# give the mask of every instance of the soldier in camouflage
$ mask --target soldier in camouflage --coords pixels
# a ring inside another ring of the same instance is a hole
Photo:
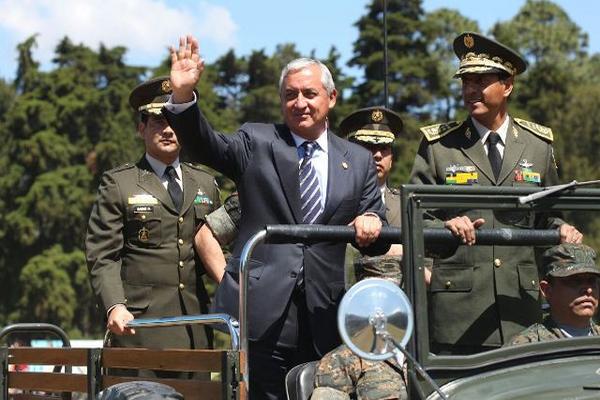
[[[209,247],[206,242],[213,238],[217,240],[220,246],[230,245],[237,238],[239,224],[241,217],[241,211],[238,194],[235,192],[226,198],[223,205],[206,216],[206,223],[201,225],[194,239],[194,246],[201,258],[209,266],[205,268],[207,273],[215,282],[220,283],[225,272],[226,261],[223,253],[211,252],[206,251]]]
[[[510,345],[553,340],[581,336],[600,335],[600,327],[592,319],[598,309],[600,267],[595,263],[596,255],[595,251],[587,245],[579,244],[561,244],[546,251],[543,256],[544,277],[540,282],[540,290],[550,306],[550,313],[542,322],[534,324],[512,338]]]
[[[397,365],[394,359],[383,361],[370,361],[362,359],[356,355],[344,344],[324,356],[317,365],[315,376],[315,388],[311,400],[343,400],[355,399],[362,400],[407,399],[407,393],[405,383],[405,373],[402,366]],[[402,280],[402,271],[398,257],[385,255],[376,257],[358,259],[355,265],[358,278],[378,277],[391,280],[400,286]]]

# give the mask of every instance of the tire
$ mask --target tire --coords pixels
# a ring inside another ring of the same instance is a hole
[[[107,388],[98,394],[97,400],[162,400],[166,399],[177,400],[183,400],[184,398],[181,394],[176,391],[172,387],[159,383],[147,381],[133,381],[114,385]]]

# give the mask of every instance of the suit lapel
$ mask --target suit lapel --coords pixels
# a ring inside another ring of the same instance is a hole
[[[481,142],[479,134],[473,125],[470,118],[462,140],[464,140],[459,145],[464,154],[472,161],[474,165],[478,167],[485,176],[492,182],[496,181],[492,171],[490,162],[485,152],[483,144]]]
[[[279,176],[282,188],[296,223],[302,223],[302,217],[300,200],[298,171],[299,167],[299,161],[297,149],[294,141],[287,127],[278,125],[277,129],[282,140],[275,140],[271,143],[272,151],[275,167]]]
[[[328,130],[328,182],[326,203],[324,211],[317,222],[322,223],[327,223],[343,199],[345,191],[341,189],[345,183],[345,174],[352,166],[347,158],[348,154],[348,150],[344,140],[339,138],[332,132]]]
[[[506,137],[506,142],[503,157],[502,166],[498,182],[500,184],[506,179],[515,168],[520,160],[525,148],[525,144],[522,138],[519,138],[518,131],[511,118]]]
[[[171,198],[158,177],[144,156],[137,164],[139,173],[138,180],[138,185],[144,190],[156,198],[168,209],[173,213],[177,213]]]

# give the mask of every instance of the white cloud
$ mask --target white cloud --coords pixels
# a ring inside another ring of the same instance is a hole
[[[164,0],[0,0],[0,7],[3,15],[0,19],[0,29],[3,35],[11,43],[2,44],[12,46],[6,50],[13,52],[17,43],[35,33],[39,33],[34,57],[46,64],[50,61],[55,47],[60,39],[67,35],[74,43],[83,43],[95,50],[101,42],[108,47],[123,46],[128,48],[128,63],[139,64],[152,60],[156,63],[166,56],[166,47],[177,44],[178,37],[183,34],[192,33],[199,38],[204,47],[221,49],[235,46],[237,26],[227,8],[206,2],[179,2]]]

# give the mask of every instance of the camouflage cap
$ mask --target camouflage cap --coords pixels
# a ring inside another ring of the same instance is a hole
[[[347,116],[340,124],[338,131],[338,135],[356,143],[362,143],[380,145],[391,144],[398,135],[402,129],[403,123],[400,115],[384,107],[370,107],[357,110]]]
[[[600,269],[595,261],[596,257],[596,252],[589,246],[582,244],[564,243],[553,247],[545,251],[542,258],[544,277],[550,276],[555,277],[565,277],[582,273],[590,273],[600,275]]]
[[[366,278],[371,278],[373,277],[387,279],[391,280],[399,286],[402,282],[403,275],[402,270],[401,257],[396,256],[382,255],[383,256],[369,257],[361,257],[355,261],[354,266],[356,277],[359,281]]]
[[[133,89],[129,97],[129,103],[133,109],[137,112],[156,115],[160,114],[163,106],[167,102],[172,91],[170,83],[170,78],[167,76],[161,76],[141,83]]]
[[[453,77],[459,77],[463,74],[469,73],[480,74],[505,72],[512,76],[518,75],[526,70],[527,65],[525,59],[518,53],[514,50],[496,41],[474,32],[464,32],[455,38],[453,45],[454,51],[460,61],[459,68]]]

